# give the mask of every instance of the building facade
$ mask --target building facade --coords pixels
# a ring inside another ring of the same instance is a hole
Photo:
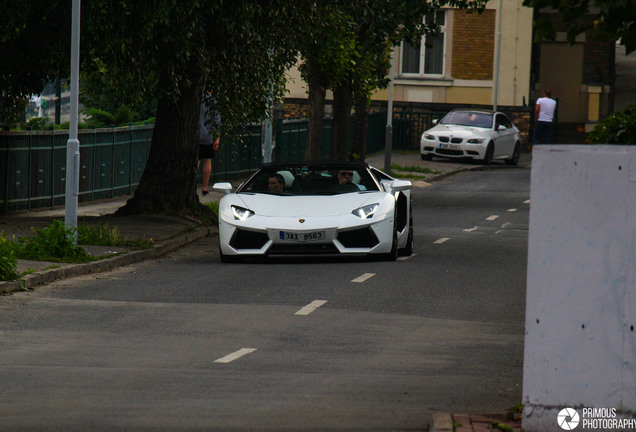
[[[440,34],[421,41],[417,47],[404,42],[394,50],[394,102],[492,105],[494,86],[498,89],[497,105],[518,106],[528,105],[530,94],[530,74],[532,42],[532,10],[522,6],[522,0],[501,0],[501,14],[497,2],[489,2],[485,11],[479,14],[451,8],[438,10],[435,16],[441,27]],[[296,69],[289,72],[288,99],[297,101],[307,97],[306,88]],[[498,78],[495,73],[498,32],[500,16],[501,23]],[[387,101],[388,90],[379,90],[371,97],[375,101]],[[432,18],[423,16],[423,20]]]

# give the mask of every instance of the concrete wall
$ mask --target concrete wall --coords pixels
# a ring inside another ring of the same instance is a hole
[[[603,413],[636,420],[636,146],[534,146],[532,169],[523,394],[524,412],[523,427],[528,432],[558,431],[557,416],[563,408],[573,408],[579,413],[580,424],[575,430],[609,430],[606,426],[597,429],[584,427],[583,421],[592,419],[583,408],[608,408]],[[622,430],[636,430],[635,422],[632,427]]]

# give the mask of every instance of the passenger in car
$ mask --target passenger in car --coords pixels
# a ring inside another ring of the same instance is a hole
[[[284,189],[285,181],[281,174],[276,173],[269,176],[268,183],[268,188],[269,192],[274,193],[283,193]]]

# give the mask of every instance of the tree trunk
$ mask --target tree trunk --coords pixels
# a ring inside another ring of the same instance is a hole
[[[309,92],[310,115],[308,129],[308,136],[305,156],[305,160],[321,160],[321,153],[324,118],[324,103],[326,95],[326,87],[320,78],[319,67],[313,60],[307,60],[306,64],[307,70],[307,77]]]
[[[203,213],[210,218],[210,214],[200,202],[196,192],[200,105],[202,100],[203,84],[201,77],[193,73],[191,77],[191,85],[182,87],[182,91],[175,99],[161,98],[158,103],[156,119],[148,160],[140,182],[133,195],[124,206],[117,211],[115,215],[149,214],[199,215]]]
[[[353,100],[352,89],[352,82],[350,77],[334,88],[333,119],[330,144],[330,160],[346,160],[347,156],[347,147],[349,136],[349,122],[351,114],[352,98]]]
[[[368,138],[368,95],[364,92],[354,92],[355,113],[354,138],[350,158],[351,160],[364,161],[366,157],[366,150]]]

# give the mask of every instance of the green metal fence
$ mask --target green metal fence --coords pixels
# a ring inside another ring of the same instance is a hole
[[[52,131],[0,132],[0,212],[57,206],[64,204],[66,172],[66,154],[68,131]],[[80,168],[79,201],[88,201],[115,197],[132,193],[139,182],[144,171],[153,133],[153,126],[130,126],[118,128],[79,130],[80,152]],[[254,125],[221,141],[221,147],[216,153],[213,166],[213,181],[243,178],[258,169],[262,162],[262,126]],[[308,119],[278,121],[275,129],[276,145],[272,156],[275,161],[299,161],[304,159],[307,139]],[[414,150],[419,148],[419,138],[423,130],[430,126],[432,118],[441,116],[434,113],[413,113],[395,112],[393,122],[394,130],[393,149]],[[367,155],[384,150],[386,113],[378,112],[369,115]],[[332,119],[325,119],[323,134],[322,157],[328,159]],[[349,153],[353,141],[354,127],[352,120],[348,149]]]
[[[274,150],[274,160],[281,162],[294,161],[300,161],[304,159],[306,148],[309,119],[298,119],[296,120],[278,120],[276,127],[276,146]],[[384,149],[386,121],[386,113],[370,113],[368,121],[368,130],[367,153],[374,153]],[[326,160],[329,156],[329,151],[332,123],[332,119],[324,119],[323,136],[321,150],[321,157]],[[347,150],[348,154],[351,150],[354,134],[354,124],[353,119],[350,123],[349,140]]]
[[[0,177],[0,211],[19,210],[56,206],[64,203],[66,174],[66,153],[68,137],[68,131],[28,131],[24,132],[0,132],[0,166],[2,170]],[[131,127],[85,130],[79,131],[80,148],[79,201],[87,201],[129,194],[138,183],[145,167],[153,130],[153,126],[135,126]]]
[[[225,180],[243,178],[255,171],[262,165],[262,125],[252,125],[242,131],[236,132],[234,136],[221,139],[219,148],[215,153],[213,164],[212,180]]]

